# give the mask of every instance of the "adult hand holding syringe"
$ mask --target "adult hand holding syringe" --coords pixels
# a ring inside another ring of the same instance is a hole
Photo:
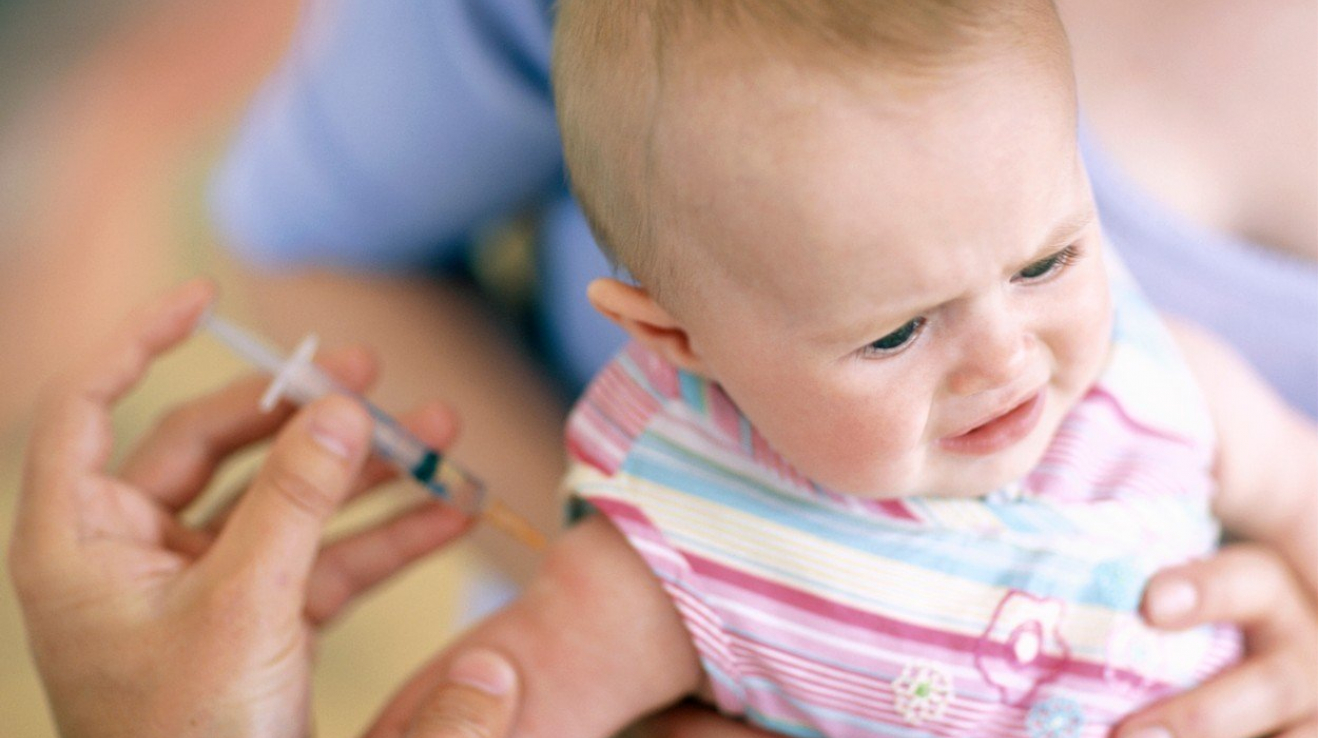
[[[533,549],[544,548],[545,540],[541,533],[498,501],[489,498],[482,484],[407,431],[398,421],[364,399],[357,397],[375,420],[372,436],[372,450],[403,474],[417,482],[430,493],[469,516],[485,520]],[[262,409],[270,410],[283,398],[302,406],[329,393],[355,395],[337,384],[313,362],[318,343],[315,334],[308,335],[287,359],[255,335],[210,312],[199,324],[240,356],[272,375],[273,379],[261,401]]]

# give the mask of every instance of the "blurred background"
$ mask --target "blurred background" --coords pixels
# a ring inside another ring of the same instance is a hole
[[[209,274],[221,284],[223,312],[243,320],[242,280],[215,245],[203,205],[207,178],[249,96],[278,57],[293,28],[298,9],[296,0],[230,0],[226,2],[139,0],[0,0],[0,317],[0,544],[7,548],[26,435],[40,386],[94,343],[134,305],[193,274]],[[387,695],[451,631],[453,591],[475,559],[462,549],[431,557],[344,618],[322,643],[315,719],[322,737],[357,735]],[[207,341],[197,339],[161,364],[115,418],[122,441],[139,435],[163,407],[222,383],[242,370],[241,364]],[[0,588],[0,735],[16,738],[55,736],[28,656],[13,591],[7,579]]]

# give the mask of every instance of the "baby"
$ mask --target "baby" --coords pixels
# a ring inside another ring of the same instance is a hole
[[[1050,1],[885,3],[814,0],[563,0],[556,30],[555,83],[569,172],[599,240],[636,283],[605,278],[591,285],[589,299],[635,340],[593,383],[569,420],[570,496],[593,511],[555,543],[542,573],[520,600],[463,638],[508,653],[524,673],[525,697],[516,735],[550,738],[605,736],[638,717],[693,694],[755,724],[790,736],[1100,736],[1132,709],[1210,676],[1238,655],[1238,635],[1225,628],[1164,635],[1143,627],[1136,609],[1149,574],[1212,550],[1222,522],[1281,548],[1314,583],[1314,538],[1303,535],[1318,508],[1315,434],[1212,341],[1162,325],[1104,249],[1076,139],[1076,100],[1066,41]]]

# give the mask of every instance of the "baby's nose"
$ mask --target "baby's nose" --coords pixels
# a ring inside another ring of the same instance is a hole
[[[949,378],[949,387],[953,394],[967,396],[1003,387],[1019,380],[1025,369],[1034,339],[1030,333],[1018,324],[1003,324],[992,329],[976,332],[965,343],[959,362]]]

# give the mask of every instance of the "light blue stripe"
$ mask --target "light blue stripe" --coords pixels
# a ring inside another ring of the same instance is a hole
[[[1017,545],[993,535],[979,535],[966,531],[910,525],[879,518],[865,518],[809,500],[792,497],[690,454],[686,449],[650,432],[639,438],[623,468],[630,474],[676,490],[789,527],[801,533],[869,554],[991,586],[1014,588],[1040,596],[1062,598],[1098,607],[1112,603],[1092,582],[1091,571],[1096,562],[1040,548]],[[1028,509],[1037,503],[1022,501],[1014,504]],[[796,581],[809,581],[797,575]]]
[[[985,503],[985,507],[999,520],[1009,528],[1020,533],[1030,534],[1073,535],[1080,533],[1070,521],[1050,507],[1024,500],[1005,504]]]
[[[617,357],[617,365],[623,369],[629,379],[653,398],[661,402],[668,400],[653,384],[633,359],[624,352]]]
[[[738,414],[740,437],[742,448],[750,454],[754,454],[754,431],[748,419],[743,415]]]
[[[683,401],[691,408],[702,415],[707,415],[707,406],[705,393],[707,382],[686,372],[679,372],[679,385]]]

